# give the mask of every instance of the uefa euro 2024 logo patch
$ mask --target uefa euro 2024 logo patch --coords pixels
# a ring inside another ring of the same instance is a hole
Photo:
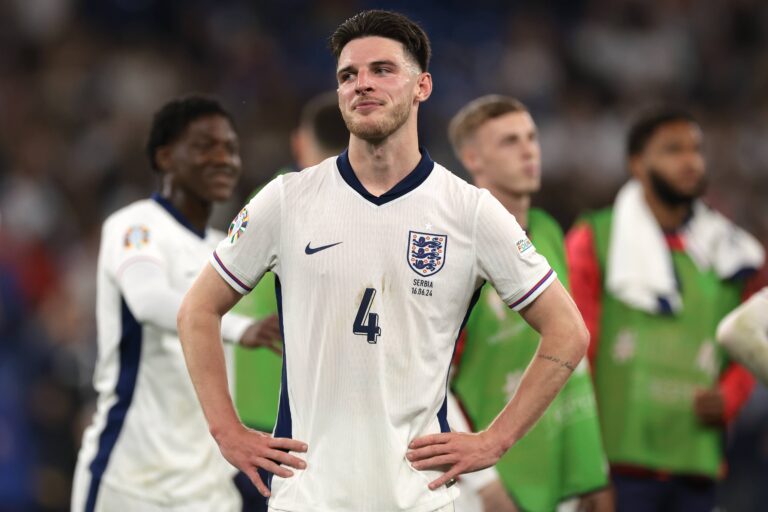
[[[247,208],[243,208],[233,220],[229,227],[228,231],[228,235],[231,244],[234,244],[245,231],[249,223],[249,217],[248,213]]]
[[[130,227],[125,234],[124,239],[124,247],[127,249],[135,248],[136,249],[140,249],[149,243],[149,229],[143,225],[136,225]]]
[[[445,262],[447,242],[447,235],[443,235],[409,231],[408,257],[407,259],[410,267],[419,275],[423,277],[431,276],[441,270]]]
[[[529,239],[528,238],[519,239],[516,243],[517,248],[520,254],[522,254],[533,246]]]

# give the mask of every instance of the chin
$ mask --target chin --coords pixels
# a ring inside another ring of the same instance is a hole
[[[228,188],[224,189],[212,189],[208,195],[208,200],[211,202],[226,202],[232,197],[234,190],[233,188]]]
[[[355,136],[363,140],[380,140],[385,138],[393,132],[385,130],[379,123],[357,123],[348,127],[350,132]]]

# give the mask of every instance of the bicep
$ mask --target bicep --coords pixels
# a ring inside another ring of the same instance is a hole
[[[202,310],[222,316],[230,310],[241,299],[241,294],[230,286],[208,262],[204,267],[199,275],[186,295],[184,300],[185,306],[190,307],[196,310]]]
[[[559,280],[554,280],[533,302],[521,310],[520,314],[529,325],[542,335],[553,333],[576,333],[584,329],[583,322],[574,302]]]

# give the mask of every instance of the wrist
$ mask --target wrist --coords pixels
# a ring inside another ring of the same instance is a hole
[[[210,422],[209,425],[209,432],[216,442],[219,443],[229,435],[241,429],[245,428],[240,421],[236,419],[229,419],[231,420]]]
[[[492,445],[493,449],[498,452],[498,456],[500,457],[510,449],[514,445],[517,440],[515,437],[503,432],[501,428],[495,423],[487,427],[489,428],[481,433],[486,439],[489,444]]]

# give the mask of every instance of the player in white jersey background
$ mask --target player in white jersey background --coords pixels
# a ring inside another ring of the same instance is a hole
[[[183,296],[223,234],[206,227],[213,203],[229,199],[241,173],[238,140],[230,115],[214,100],[197,95],[168,102],[155,115],[146,150],[151,166],[160,174],[161,190],[149,199],[138,201],[114,213],[104,222],[97,272],[97,316],[99,352],[93,383],[98,393],[97,409],[90,427],[86,430],[78,459],[72,497],[73,512],[112,511],[239,511],[244,509],[233,479],[237,471],[223,459],[211,439],[185,367],[174,320]],[[256,323],[244,316],[226,315],[220,329],[225,340],[238,341],[246,346],[273,345],[279,338],[279,325],[274,315]]]
[[[179,330],[189,370],[211,431],[225,457],[249,475],[269,500],[270,510],[336,512],[453,510],[455,476],[492,466],[536,421],[584,355],[588,337],[579,313],[543,257],[538,254],[514,219],[491,195],[464,182],[438,164],[418,145],[417,112],[432,92],[432,78],[428,72],[429,42],[421,27],[396,12],[366,11],[342,23],[330,40],[336,58],[339,105],[351,134],[349,150],[312,168],[279,177],[264,188],[237,217],[230,237],[219,246],[186,296],[179,314]],[[491,281],[501,297],[543,335],[537,357],[532,361],[514,397],[487,430],[476,434],[450,432],[446,416],[447,373],[457,336],[482,282]],[[219,330],[220,318],[269,270],[276,274],[284,344],[283,375],[278,422],[273,436],[245,429],[236,416],[229,393]],[[274,473],[270,491],[255,471],[258,467]]]

